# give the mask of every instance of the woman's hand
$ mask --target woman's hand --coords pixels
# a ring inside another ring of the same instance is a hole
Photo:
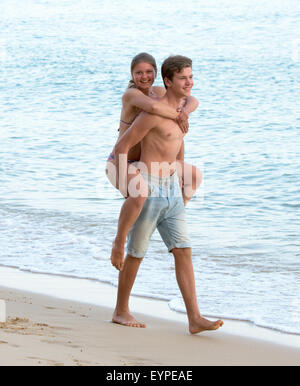
[[[178,125],[184,134],[188,132],[189,125],[188,120],[188,114],[182,108],[178,108],[177,110],[179,113],[178,117],[175,120]]]

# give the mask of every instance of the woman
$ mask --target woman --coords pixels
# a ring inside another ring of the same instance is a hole
[[[155,60],[152,56],[146,53],[141,53],[133,58],[131,65],[131,70],[132,78],[122,98],[122,107],[119,132],[119,139],[130,126],[141,111],[145,111],[149,113],[159,115],[176,121],[183,132],[187,132],[188,128],[188,114],[194,111],[198,105],[197,99],[193,97],[188,97],[183,106],[180,107],[178,111],[158,100],[165,94],[166,90],[161,87],[153,86],[157,73],[157,68]],[[123,192],[123,195],[127,198],[122,207],[119,218],[117,235],[114,241],[111,256],[111,262],[118,270],[122,270],[124,259],[124,248],[128,232],[137,219],[148,196],[148,186],[140,174],[137,168],[131,165],[130,171],[127,175],[127,186],[133,178],[138,190],[140,194],[136,197],[132,197],[129,192]],[[114,153],[112,152],[107,161],[106,173],[110,181],[115,187],[119,189],[118,182],[116,179]],[[189,168],[191,174],[192,188],[193,193],[201,183],[201,172],[194,167]],[[129,151],[128,156],[129,163],[139,161],[141,148],[139,143]],[[178,160],[183,166],[184,151],[182,146],[182,150],[178,156]],[[183,192],[183,196],[185,204],[191,197],[187,197]],[[182,173],[181,180],[184,177]]]

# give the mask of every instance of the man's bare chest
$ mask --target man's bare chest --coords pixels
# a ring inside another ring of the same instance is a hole
[[[165,120],[163,123],[156,128],[156,135],[160,137],[161,139],[169,141],[176,140],[181,140],[184,136],[181,130],[178,125],[174,121],[170,120]]]

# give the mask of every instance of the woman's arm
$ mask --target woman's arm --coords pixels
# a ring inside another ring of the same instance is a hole
[[[140,90],[136,89],[128,89],[124,94],[122,98],[124,104],[125,103],[130,104],[148,113],[158,115],[167,118],[171,119],[175,119],[179,116],[179,112],[175,109],[164,103],[158,101],[150,97],[143,94]]]
[[[191,113],[197,109],[199,103],[198,101],[195,97],[191,96],[190,96],[188,97],[187,97],[184,103],[180,108],[180,113],[176,120],[177,123],[180,127],[182,131],[186,133],[188,131],[189,125],[188,120],[190,112]]]
[[[181,110],[184,109],[187,115],[188,115],[196,110],[199,104],[198,99],[192,96],[188,96],[190,97],[185,98],[182,105],[180,107]],[[166,92],[166,89],[162,87],[158,86],[153,86],[153,89],[158,96],[160,98],[164,96]]]

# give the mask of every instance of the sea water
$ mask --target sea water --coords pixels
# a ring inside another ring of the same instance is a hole
[[[118,273],[111,265],[109,256],[123,199],[105,178],[105,161],[116,140],[122,95],[130,78],[130,60],[136,54],[145,50],[155,56],[159,66],[169,54],[181,54],[192,58],[195,85],[192,94],[199,99],[199,107],[190,117],[190,128],[185,140],[186,160],[202,168],[205,182],[187,207],[187,221],[193,248],[193,258],[200,311],[206,315],[244,320],[285,332],[300,334],[300,188],[299,119],[300,6],[297,0],[196,1],[78,0],[1,0],[0,8],[0,264],[25,270],[92,279],[117,285]],[[177,286],[173,258],[155,232],[133,288],[133,294],[168,300],[171,309],[184,312],[184,306]],[[162,81],[159,75],[156,84],[161,85]]]

